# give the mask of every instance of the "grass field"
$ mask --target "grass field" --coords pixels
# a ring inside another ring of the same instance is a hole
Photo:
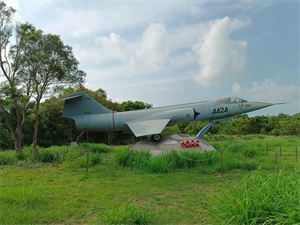
[[[89,144],[83,144],[81,148],[68,146],[68,151],[65,152],[65,160],[62,160],[62,150],[66,150],[66,146],[60,147],[56,146],[46,149],[39,149],[39,156],[37,162],[31,162],[29,158],[30,148],[24,148],[24,161],[17,160],[13,152],[8,151],[0,153],[1,164],[0,169],[0,200],[1,204],[0,217],[0,224],[144,224],[255,224],[259,223],[274,224],[300,224],[300,171],[300,152],[298,148],[298,162],[295,156],[295,145],[299,146],[299,137],[289,137],[245,136],[240,138],[216,135],[205,137],[217,150],[215,159],[206,164],[199,162],[192,163],[176,155],[175,173],[172,173],[173,165],[171,154],[156,158],[152,158],[147,153],[133,155],[133,170],[130,170],[130,151],[125,147],[108,147],[103,145]],[[56,169],[52,164],[54,150],[61,153],[60,163]],[[90,167],[86,172],[86,151],[90,152]],[[220,151],[223,151],[224,176],[221,176],[221,168]],[[274,150],[278,151],[278,164],[276,167]],[[186,154],[186,158],[200,159],[195,156]],[[280,142],[282,146],[282,155],[279,154]],[[115,157],[121,157],[118,161]]]

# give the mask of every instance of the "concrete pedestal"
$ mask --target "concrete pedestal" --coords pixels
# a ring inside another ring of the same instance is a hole
[[[165,134],[162,134],[161,140],[157,142],[151,141],[150,139],[141,141],[135,144],[130,147],[131,150],[141,151],[143,150],[150,151],[150,153],[155,155],[159,154],[164,151],[168,151],[172,150],[179,151],[194,151],[198,152],[209,151],[216,151],[214,147],[212,146],[207,142],[201,139],[198,139],[194,137],[187,135],[179,133],[169,133]],[[184,141],[192,141],[190,140],[198,141],[199,146],[195,147],[194,146],[190,147],[182,146],[181,142]]]

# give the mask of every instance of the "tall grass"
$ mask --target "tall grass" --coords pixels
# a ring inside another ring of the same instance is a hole
[[[85,151],[88,151],[92,153],[108,153],[112,151],[112,147],[106,145],[102,143],[101,144],[87,143],[81,143],[81,147],[85,149]]]
[[[20,185],[13,187],[7,188],[4,190],[2,190],[5,195],[2,195],[1,198],[4,201],[14,202],[15,203],[24,206],[30,206],[36,203],[43,196],[44,190],[39,184],[35,183],[29,183],[25,181],[21,183],[20,184]]]
[[[171,171],[174,167],[177,169],[184,168],[188,168],[198,166],[213,166],[217,164],[220,160],[220,158],[216,156],[220,153],[213,151],[206,151],[202,153],[190,151],[175,152],[175,163],[174,165],[173,152],[171,151],[162,152],[160,155],[155,156],[151,156],[150,151],[133,151],[132,155],[133,167],[137,169],[141,169],[147,172],[152,173],[166,173]],[[119,152],[116,156],[116,161],[119,166],[130,166],[131,160],[131,153],[129,149]]]
[[[117,201],[114,205],[109,201],[106,198],[107,202],[107,209],[101,216],[100,220],[95,220],[91,223],[98,224],[102,222],[105,222],[105,224],[137,224],[141,225],[148,224],[153,221],[150,214],[149,210],[145,210],[135,205],[135,202],[130,200],[122,204],[122,203]]]
[[[215,223],[230,224],[300,224],[300,170],[281,170],[277,173],[273,171],[267,171],[260,169],[245,177],[238,183],[227,185],[227,187],[222,190],[220,194],[216,194],[208,195],[207,209],[214,220]]]

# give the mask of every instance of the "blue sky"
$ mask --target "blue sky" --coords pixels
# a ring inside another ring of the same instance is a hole
[[[207,100],[228,96],[237,96],[249,100],[272,102],[291,102],[291,104],[275,106],[250,113],[249,116],[284,113],[291,115],[300,112],[299,69],[299,1],[254,1],[250,0],[232,1],[129,1],[23,1],[9,0],[5,2],[18,10],[15,19],[21,22],[29,22],[46,33],[59,34],[64,43],[72,46],[75,57],[80,61],[80,68],[87,73],[86,87],[93,90],[100,88],[104,89],[113,101],[135,100],[151,103],[154,107]]]

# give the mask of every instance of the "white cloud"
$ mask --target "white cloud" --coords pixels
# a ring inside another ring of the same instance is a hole
[[[253,87],[250,89],[246,89],[248,88],[243,89],[239,84],[235,83],[233,84],[232,89],[234,93],[239,95],[250,100],[263,101],[268,101],[276,103],[281,102],[297,101],[298,100],[299,88],[300,87],[292,85],[286,86],[281,86],[279,85],[271,79],[267,79],[264,83],[261,84],[257,82],[253,82]]]
[[[168,35],[169,35],[166,29],[163,25],[159,24],[154,24],[152,23],[145,31],[143,35],[142,40],[137,50],[137,59],[141,61],[146,64],[150,65],[154,67],[162,69],[166,69],[170,67],[170,62],[168,57],[170,53],[170,50],[168,44]]]
[[[241,84],[235,83],[234,83],[232,87],[233,92],[237,94],[238,94],[242,93],[242,89],[240,85]]]
[[[229,34],[247,25],[247,23],[236,19],[231,20],[228,16],[224,18],[209,22],[210,29],[207,34],[200,38],[197,44],[193,45],[193,49],[199,56],[198,62],[200,66],[200,71],[193,74],[196,81],[204,86],[215,85],[231,78],[241,77],[245,75],[246,73],[245,65],[247,61],[247,41],[234,41],[229,39]]]
[[[95,39],[96,44],[101,44],[103,47],[108,48],[121,48],[125,47],[128,42],[124,39],[121,38],[120,35],[113,33],[112,34],[111,32],[110,37],[104,37],[106,36],[99,37]]]
[[[119,2],[114,4],[110,2],[96,2],[85,5],[79,9],[70,5],[67,7],[56,8],[54,12],[54,18],[51,22],[46,24],[46,30],[55,33],[57,33],[68,38],[71,37],[88,37],[99,32],[107,32],[126,30],[142,26],[162,19],[167,12],[172,12],[172,9],[177,7],[177,4],[168,3],[160,4],[158,8],[156,3],[140,3],[138,2],[133,4],[129,2]]]
[[[119,59],[123,65],[116,65],[114,68],[127,66],[127,72],[132,69],[137,72],[151,72],[163,70],[172,67],[169,59],[169,55],[171,51],[168,44],[169,34],[165,27],[160,24],[150,24],[148,28],[147,27],[139,40],[130,42],[120,36],[119,34],[111,33],[109,37],[105,36],[98,37],[95,39],[96,47],[89,49],[81,48],[79,44],[74,44],[74,53],[80,61],[93,61],[95,64],[111,60]],[[124,67],[120,69],[124,71]]]
[[[167,30],[164,25],[157,23],[151,23],[137,40],[129,41],[124,38],[120,34],[112,33],[108,36],[99,36],[94,39],[96,46],[90,47],[83,47],[77,43],[73,45],[76,58],[82,63],[88,62],[96,65],[100,63],[106,63],[115,60],[119,60],[120,63],[115,64],[107,70],[102,67],[101,69],[105,74],[109,74],[113,76],[117,74],[122,74],[122,76],[161,71],[171,68],[179,68],[190,64],[196,62],[197,58],[196,53],[192,51],[192,47],[199,37],[204,35],[208,31],[207,24],[188,25]]]
[[[87,62],[96,64],[101,63],[106,63],[117,59],[121,63],[116,63],[107,71],[103,68],[106,74],[117,74],[130,75],[162,71],[171,68],[177,68],[185,66],[198,61],[201,67],[200,72],[194,75],[195,80],[205,86],[222,82],[230,78],[241,76],[246,74],[245,68],[247,49],[247,42],[233,41],[228,39],[228,35],[233,31],[247,25],[247,23],[236,19],[231,20],[227,17],[221,20],[210,21],[209,24],[202,23],[195,25],[189,25],[167,30],[164,25],[157,23],[151,23],[144,31],[140,38],[135,41],[129,41],[115,33],[111,33],[110,36],[102,36],[95,38],[96,47],[90,48],[82,48],[77,44],[75,44],[74,53],[78,58],[80,62]]]

